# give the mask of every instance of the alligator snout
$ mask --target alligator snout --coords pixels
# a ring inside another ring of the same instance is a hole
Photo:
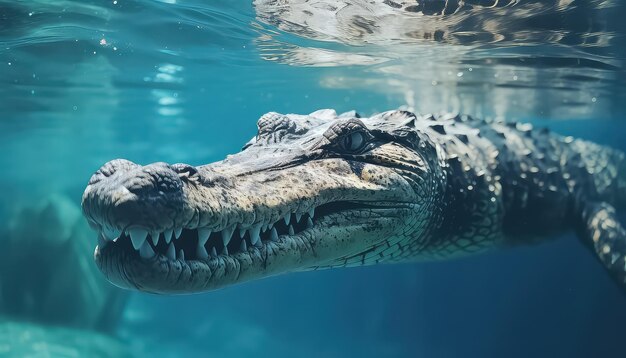
[[[104,228],[111,228],[116,231],[125,229],[130,225],[137,225],[147,229],[158,230],[160,226],[170,224],[182,210],[184,199],[184,182],[197,175],[197,170],[192,166],[184,164],[171,165],[160,162],[142,166],[126,160],[117,159],[109,162],[102,166],[92,177],[83,195],[82,205],[83,211],[91,224]]]

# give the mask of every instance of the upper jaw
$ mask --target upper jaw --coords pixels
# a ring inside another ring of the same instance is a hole
[[[123,229],[114,229],[109,226],[102,226],[99,232],[98,244],[101,250],[110,245],[124,247],[128,250],[137,252],[136,258],[150,259],[160,255],[169,259],[205,260],[223,255],[228,255],[240,252],[246,252],[248,248],[261,247],[270,242],[279,242],[282,238],[294,236],[316,227],[347,224],[346,216],[351,216],[350,222],[368,222],[358,213],[367,212],[369,216],[377,213],[384,216],[391,212],[394,217],[393,210],[400,211],[408,209],[415,211],[417,204],[392,202],[339,201],[341,202],[330,202],[305,208],[301,207],[295,209],[283,208],[265,216],[259,214],[256,223],[230,222],[224,226],[205,226],[173,227],[162,230],[150,230],[140,225],[130,225]]]

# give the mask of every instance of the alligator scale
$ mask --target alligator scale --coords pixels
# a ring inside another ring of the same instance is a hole
[[[123,159],[108,162],[93,175],[83,195],[82,208],[87,220],[100,234],[94,257],[104,275],[117,286],[158,293],[192,293],[287,272],[327,268],[449,258],[498,247],[536,242],[556,236],[560,232],[574,229],[620,285],[626,281],[626,233],[617,219],[616,210],[626,205],[626,163],[624,153],[585,141],[557,135],[519,123],[480,120],[458,115],[419,116],[405,111],[390,111],[362,119],[355,111],[338,115],[332,110],[322,110],[306,115],[267,113],[258,120],[258,134],[238,153],[216,163],[195,167],[190,165],[158,163],[142,166]]]

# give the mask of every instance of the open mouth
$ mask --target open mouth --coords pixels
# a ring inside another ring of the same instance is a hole
[[[289,212],[276,222],[264,224],[260,223],[250,227],[243,227],[239,224],[230,226],[220,231],[212,231],[206,228],[174,228],[159,232],[150,232],[140,227],[130,226],[118,233],[113,230],[106,230],[101,233],[99,241],[100,250],[110,245],[135,257],[147,260],[152,259],[160,255],[170,260],[208,260],[222,256],[231,256],[261,248],[270,242],[279,242],[301,234],[305,231],[318,225],[323,219],[340,212],[381,208],[390,208],[382,203],[373,203],[349,201],[338,201],[320,205],[305,212]]]

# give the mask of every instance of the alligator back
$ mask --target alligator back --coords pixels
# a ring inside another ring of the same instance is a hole
[[[574,228],[578,222],[583,205],[588,202],[605,202],[618,207],[624,206],[626,190],[625,180],[626,176],[624,153],[586,141],[563,136],[551,132],[546,128],[535,129],[531,124],[477,119],[467,116],[451,115],[429,116],[416,127],[426,133],[441,149],[442,165],[446,168],[447,184],[444,201],[445,207],[441,228],[433,235],[431,251],[438,256],[446,256],[452,253],[476,251],[491,246],[495,243],[525,243],[553,236],[558,232]]]

